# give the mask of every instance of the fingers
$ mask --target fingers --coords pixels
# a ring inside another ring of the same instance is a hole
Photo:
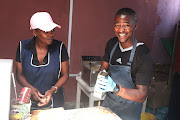
[[[42,98],[40,102],[38,104],[39,107],[45,106],[46,105],[50,102],[51,98],[50,96],[45,97],[47,98]]]
[[[108,80],[105,81],[100,79],[96,82],[95,89],[97,89],[102,92],[106,92],[113,91],[113,90],[116,85],[113,81],[109,82]]]
[[[108,81],[111,82],[113,81],[111,77],[108,75]]]
[[[43,95],[42,95],[38,90],[38,96],[43,98],[45,96]]]
[[[47,105],[48,103],[47,104],[47,99],[45,98],[41,100],[42,101],[37,104],[40,108],[41,107]]]
[[[51,93],[48,89],[48,91],[46,91],[45,95],[41,94],[38,89],[34,88],[33,88],[32,92],[32,96],[31,96],[33,100],[38,101],[40,102],[37,104],[40,108],[41,107],[46,105],[50,102],[52,94]]]
[[[42,95],[37,88],[33,87],[35,88],[32,88],[32,99],[36,101],[40,101],[40,99],[41,99],[39,95]]]
[[[35,94],[36,99],[39,101],[41,101],[41,96],[39,96],[39,92],[36,93],[38,94]]]
[[[41,97],[42,95],[42,97],[39,103],[38,104],[39,107],[45,106],[46,105],[50,102],[52,94],[51,93],[49,89],[48,91],[46,91],[45,95],[39,94]]]
[[[37,100],[35,101],[40,101],[41,98],[40,97],[38,94],[39,93],[34,93],[33,97]]]

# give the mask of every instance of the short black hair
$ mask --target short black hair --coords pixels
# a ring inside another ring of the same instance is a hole
[[[122,15],[128,15],[134,17],[135,21],[137,20],[136,15],[136,13],[133,9],[129,8],[123,8],[119,10],[115,15],[115,16]]]

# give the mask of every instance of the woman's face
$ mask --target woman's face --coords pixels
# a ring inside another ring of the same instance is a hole
[[[128,15],[119,15],[115,16],[114,30],[116,35],[121,43],[124,43],[128,41],[129,40],[133,40],[133,33],[136,28],[137,24],[136,26],[135,20],[132,16]]]
[[[34,30],[33,34],[35,35],[37,40],[40,40],[38,41],[44,44],[48,45],[52,44],[52,43],[54,36],[54,29],[51,31],[46,32],[39,29],[35,29],[37,30]]]

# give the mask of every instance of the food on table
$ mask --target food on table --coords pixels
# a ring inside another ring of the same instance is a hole
[[[99,107],[101,106],[97,107],[93,107],[89,108],[78,109],[80,110],[75,113],[74,114],[74,120],[121,120],[116,114],[109,110],[103,107]]]

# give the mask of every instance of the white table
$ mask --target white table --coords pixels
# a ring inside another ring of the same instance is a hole
[[[61,108],[53,108],[46,110],[42,110],[37,113],[34,112],[36,111],[32,111],[32,117],[26,120],[37,120],[37,116],[38,118],[38,120],[122,120],[121,118],[111,111],[110,110],[103,107],[88,107],[86,108],[72,109],[68,110],[64,110]]]
[[[77,84],[77,88],[76,103],[76,108],[80,108],[80,104],[81,92],[82,90],[89,98],[89,107],[93,107],[94,105],[94,101],[104,100],[105,96],[105,94],[102,99],[93,96],[94,91],[94,87],[91,87],[84,82],[81,78],[81,75],[77,75],[79,76],[76,76]]]

